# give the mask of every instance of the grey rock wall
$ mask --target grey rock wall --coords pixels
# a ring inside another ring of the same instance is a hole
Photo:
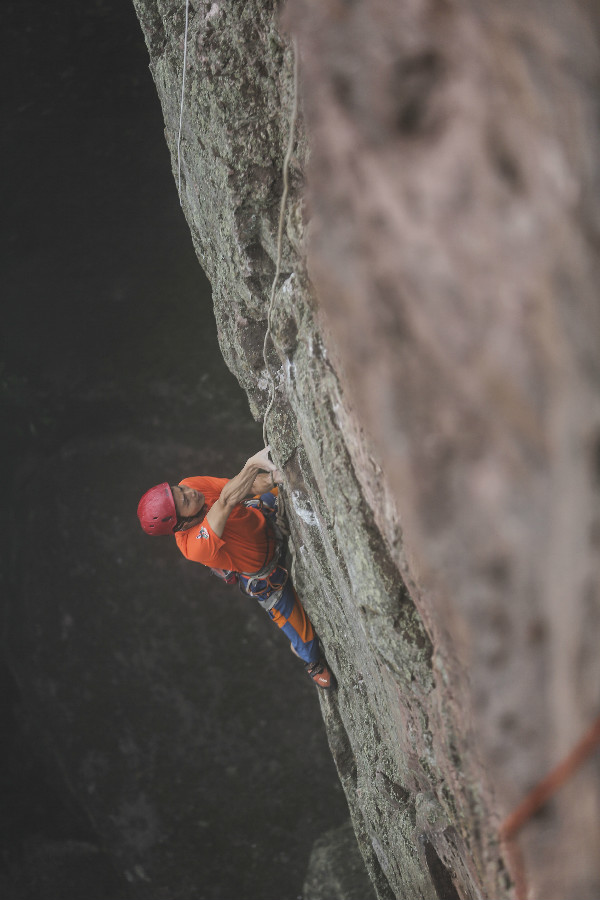
[[[339,683],[337,692],[320,697],[330,745],[347,798],[358,840],[378,898],[504,897],[514,894],[514,859],[504,860],[497,833],[500,820],[581,735],[597,711],[598,544],[598,391],[596,43],[592,7],[584,4],[453,4],[297,0],[288,5],[286,22],[299,39],[302,102],[311,134],[299,120],[290,168],[291,183],[268,361],[278,388],[268,436],[283,471],[299,592],[318,630]],[[181,199],[199,258],[211,282],[223,356],[246,390],[257,419],[267,406],[269,383],[262,356],[269,293],[274,272],[282,164],[293,94],[293,50],[282,34],[275,3],[192,1],[181,149]],[[597,781],[590,766],[521,837],[528,883],[540,897],[592,897],[597,890]],[[185,5],[133,0],[145,33],[177,180]]]

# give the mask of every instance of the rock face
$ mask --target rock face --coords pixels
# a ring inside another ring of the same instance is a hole
[[[307,877],[303,887],[303,900],[372,900],[375,896],[360,855],[352,829],[351,823],[347,822],[343,827],[328,832],[316,841],[311,855]]]
[[[498,823],[583,734],[598,711],[598,547],[600,530],[598,237],[597,14],[590,3],[469,3],[298,0],[289,4],[285,22],[299,42],[300,94],[306,118],[296,126],[278,286],[274,300],[267,362],[277,387],[267,432],[284,474],[298,587],[339,681],[338,691],[320,698],[331,749],[350,807],[355,831],[378,898],[508,897],[514,894],[591,898],[600,890],[598,784],[590,763],[519,836],[525,875],[515,863],[515,848],[499,846]],[[256,418],[267,408],[269,381],[262,354],[274,270],[283,159],[294,95],[293,50],[281,34],[277,6],[270,0],[190,3],[182,129],[178,143],[186,8],[157,0],[133,0],[145,34],[184,210],[202,264],[211,282],[223,356],[246,390]]]

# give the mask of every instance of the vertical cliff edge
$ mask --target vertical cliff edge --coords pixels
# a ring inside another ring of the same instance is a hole
[[[277,388],[268,430],[275,458],[283,470],[297,587],[322,640],[339,689],[320,698],[329,740],[363,856],[378,898],[456,898],[531,896],[592,898],[600,890],[597,769],[589,761],[535,821],[528,822],[518,839],[524,866],[498,838],[499,824],[534,784],[566,754],[598,714],[600,451],[598,260],[598,21],[591,5],[580,3],[462,3],[292,0],[283,12],[273,0],[190,0],[181,141],[178,148],[186,7],[163,0],[133,0],[147,43],[182,203],[200,262],[211,282],[222,353],[261,419],[270,397],[262,350],[276,259],[283,162],[294,98],[294,52],[298,53],[300,114],[295,129],[281,263],[267,360]]]

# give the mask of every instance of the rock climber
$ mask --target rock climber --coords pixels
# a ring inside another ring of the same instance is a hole
[[[287,571],[280,563],[283,556],[283,537],[276,524],[279,473],[269,457],[268,447],[247,460],[240,473],[230,480],[205,476],[184,478],[178,485],[158,484],[145,493],[138,504],[138,517],[144,531],[151,535],[174,534],[178,547],[186,558],[203,564],[229,584],[237,583],[243,593],[258,600],[273,621],[290,640],[292,651],[304,662],[307,672],[317,686],[326,690],[333,685],[333,677],[324,658],[312,625],[300,602]]]

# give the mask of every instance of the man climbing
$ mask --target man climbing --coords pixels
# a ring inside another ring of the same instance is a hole
[[[270,459],[267,448],[249,459],[239,474],[230,480],[205,476],[185,478],[178,485],[158,484],[145,493],[138,504],[138,516],[143,530],[150,535],[174,534],[179,548],[186,558],[204,564],[229,584],[238,583],[242,592],[257,599],[273,621],[289,638],[293,652],[303,660],[308,673],[318,687],[326,689],[332,686],[333,677],[322,655],[318,639],[295,591],[288,573],[279,563],[283,542],[275,523],[277,509],[276,484],[280,476]]]

